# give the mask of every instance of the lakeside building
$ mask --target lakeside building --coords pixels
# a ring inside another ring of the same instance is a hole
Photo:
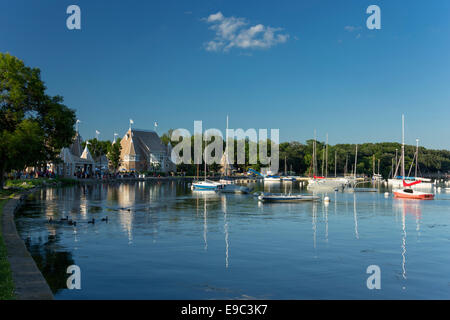
[[[90,174],[94,173],[96,167],[96,163],[89,151],[87,144],[83,150],[82,145],[83,141],[81,136],[76,132],[71,145],[62,149],[59,156],[62,162],[51,164],[52,168],[54,172],[58,175],[66,177],[73,177],[78,173],[85,173]]]
[[[176,172],[176,165],[171,160],[171,145],[166,146],[155,131],[130,128],[123,137],[120,142],[121,146],[120,164],[119,171],[151,171],[168,173],[169,172]]]

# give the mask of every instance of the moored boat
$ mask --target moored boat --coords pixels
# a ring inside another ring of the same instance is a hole
[[[264,182],[280,182],[281,180],[280,176],[276,176],[268,175],[269,176],[264,176]]]
[[[291,182],[296,181],[296,178],[291,176],[282,176],[281,179],[281,181],[286,182]]]
[[[434,193],[421,192],[416,190],[413,190],[413,186],[421,184],[423,181],[419,180],[408,183],[405,180],[405,153],[404,130],[404,115],[402,115],[402,149],[401,160],[402,184],[403,188],[399,189],[393,189],[394,198],[411,199],[422,200],[434,200]],[[417,161],[418,148],[417,146],[416,159]]]
[[[258,196],[258,200],[264,202],[295,202],[310,201],[314,201],[320,199],[320,198],[321,197],[312,195],[292,194],[287,195],[281,194],[262,194]]]
[[[408,188],[404,188],[406,189],[398,189],[393,191],[394,195],[394,198],[410,199],[421,200],[433,200],[434,198],[434,194],[430,193],[422,192]]]
[[[192,183],[191,188],[193,190],[217,190],[222,188],[223,186],[223,185],[217,182],[208,180],[203,180],[205,181],[197,181]]]

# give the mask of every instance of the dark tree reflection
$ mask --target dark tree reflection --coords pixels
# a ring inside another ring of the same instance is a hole
[[[67,288],[66,281],[69,276],[66,272],[68,266],[75,264],[71,253],[67,251],[63,251],[64,248],[61,248],[58,244],[60,238],[56,235],[49,235],[46,239],[41,237],[32,240],[29,238],[24,241],[35,262],[42,273],[54,294],[55,294],[62,290]]]

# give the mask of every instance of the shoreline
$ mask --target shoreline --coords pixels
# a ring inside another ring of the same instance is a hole
[[[6,257],[10,265],[10,269],[14,286],[14,291],[15,299],[20,300],[54,300],[53,294],[45,279],[18,233],[14,219],[16,211],[20,208],[27,196],[37,191],[40,187],[36,187],[25,191],[9,199],[3,207],[1,229],[3,239],[7,253]]]

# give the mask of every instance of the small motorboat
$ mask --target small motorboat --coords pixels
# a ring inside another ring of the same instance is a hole
[[[320,199],[320,198],[321,197],[312,195],[292,194],[287,195],[283,194],[262,194],[258,196],[258,200],[264,202],[295,202],[310,201],[314,201]]]

